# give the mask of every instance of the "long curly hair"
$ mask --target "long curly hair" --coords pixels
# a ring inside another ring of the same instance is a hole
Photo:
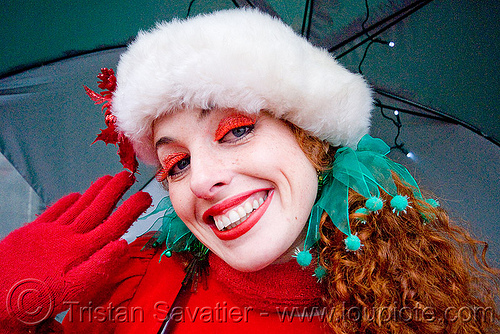
[[[499,293],[500,270],[488,266],[485,258],[488,244],[475,239],[464,229],[453,224],[445,211],[415,197],[411,188],[394,175],[399,194],[408,196],[410,205],[405,213],[395,214],[387,204],[377,213],[354,213],[358,209],[364,207],[366,198],[351,190],[349,194],[350,229],[362,240],[363,248],[354,252],[346,251],[344,241],[345,235],[336,228],[325,212],[321,219],[319,248],[320,262],[327,270],[327,275],[323,279],[325,290],[323,301],[328,311],[327,320],[332,333],[500,333],[498,310],[495,301]],[[289,124],[303,150],[318,171],[327,170],[333,161],[336,148],[308,134],[293,124]],[[391,196],[382,192],[381,196],[385,203],[391,201]]]

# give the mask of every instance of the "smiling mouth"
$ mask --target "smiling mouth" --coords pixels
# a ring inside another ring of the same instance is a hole
[[[267,210],[272,200],[274,191],[271,187],[266,189],[259,189],[248,191],[227,199],[222,202],[215,205],[207,210],[202,217],[203,221],[209,225],[217,237],[222,240],[233,240],[245,234],[253,228]]]
[[[250,198],[240,205],[228,211],[224,214],[219,215],[210,217],[219,231],[228,231],[234,228],[242,223],[248,219],[250,215],[262,205],[268,197],[267,191],[264,195],[259,195],[255,197]]]

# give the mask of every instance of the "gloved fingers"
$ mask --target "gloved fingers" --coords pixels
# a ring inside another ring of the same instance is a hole
[[[151,204],[152,200],[150,194],[143,192],[138,192],[125,201],[105,222],[91,231],[85,234],[86,245],[91,248],[96,247],[95,249],[101,248],[105,244],[121,237],[137,219],[142,213],[146,211]]]
[[[76,202],[81,196],[79,193],[72,193],[64,197],[59,200],[51,206],[46,209],[33,223],[39,224],[42,223],[54,222]]]
[[[92,230],[97,226],[107,219],[111,212],[125,192],[132,186],[135,181],[135,177],[130,172],[122,171],[112,178],[102,189],[92,202],[75,220],[72,225],[73,230],[77,233],[85,233]]]
[[[85,261],[70,270],[65,276],[65,282],[67,286],[67,290],[64,297],[65,301],[70,301],[83,303],[82,297],[89,301],[98,294],[110,283],[109,278],[125,267],[125,265],[129,258],[129,248],[128,243],[124,240],[116,240],[106,245],[91,256]]]
[[[69,224],[88,207],[100,192],[101,190],[112,178],[110,175],[105,175],[93,183],[78,200],[74,203],[75,204],[60,216],[59,221],[62,224]]]

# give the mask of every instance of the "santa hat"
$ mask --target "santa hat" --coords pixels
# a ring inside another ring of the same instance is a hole
[[[360,75],[351,73],[337,62],[326,50],[313,46],[281,21],[259,11],[250,9],[237,9],[216,12],[187,19],[158,24],[152,31],[141,32],[120,59],[117,70],[117,87],[113,95],[113,113],[116,117],[118,129],[130,139],[138,156],[147,163],[158,164],[152,138],[152,122],[159,117],[185,109],[202,108],[233,108],[253,115],[264,110],[278,118],[287,120],[323,140],[328,140],[332,145],[355,147],[361,137],[368,132],[372,102],[372,94],[368,85]]]

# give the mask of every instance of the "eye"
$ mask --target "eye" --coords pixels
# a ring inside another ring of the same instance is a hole
[[[242,126],[231,130],[222,137],[219,141],[220,142],[230,142],[242,138],[252,131],[254,127],[253,126]]]
[[[251,132],[254,128],[255,120],[246,115],[240,114],[236,114],[227,117],[222,120],[219,125],[215,134],[215,141],[223,142],[227,142],[236,141],[244,137]]]
[[[234,136],[238,138],[243,136],[244,135],[251,130],[249,126],[243,126],[235,129],[231,130],[231,132]]]
[[[190,157],[185,153],[176,153],[168,155],[165,159],[164,157],[162,164],[162,168],[156,173],[156,178],[159,183],[165,180],[169,177],[174,177],[180,175],[185,169],[189,167],[190,161]]]
[[[191,158],[187,157],[180,160],[169,170],[169,174],[170,176],[175,175],[181,172],[189,166],[190,162],[190,159]]]

